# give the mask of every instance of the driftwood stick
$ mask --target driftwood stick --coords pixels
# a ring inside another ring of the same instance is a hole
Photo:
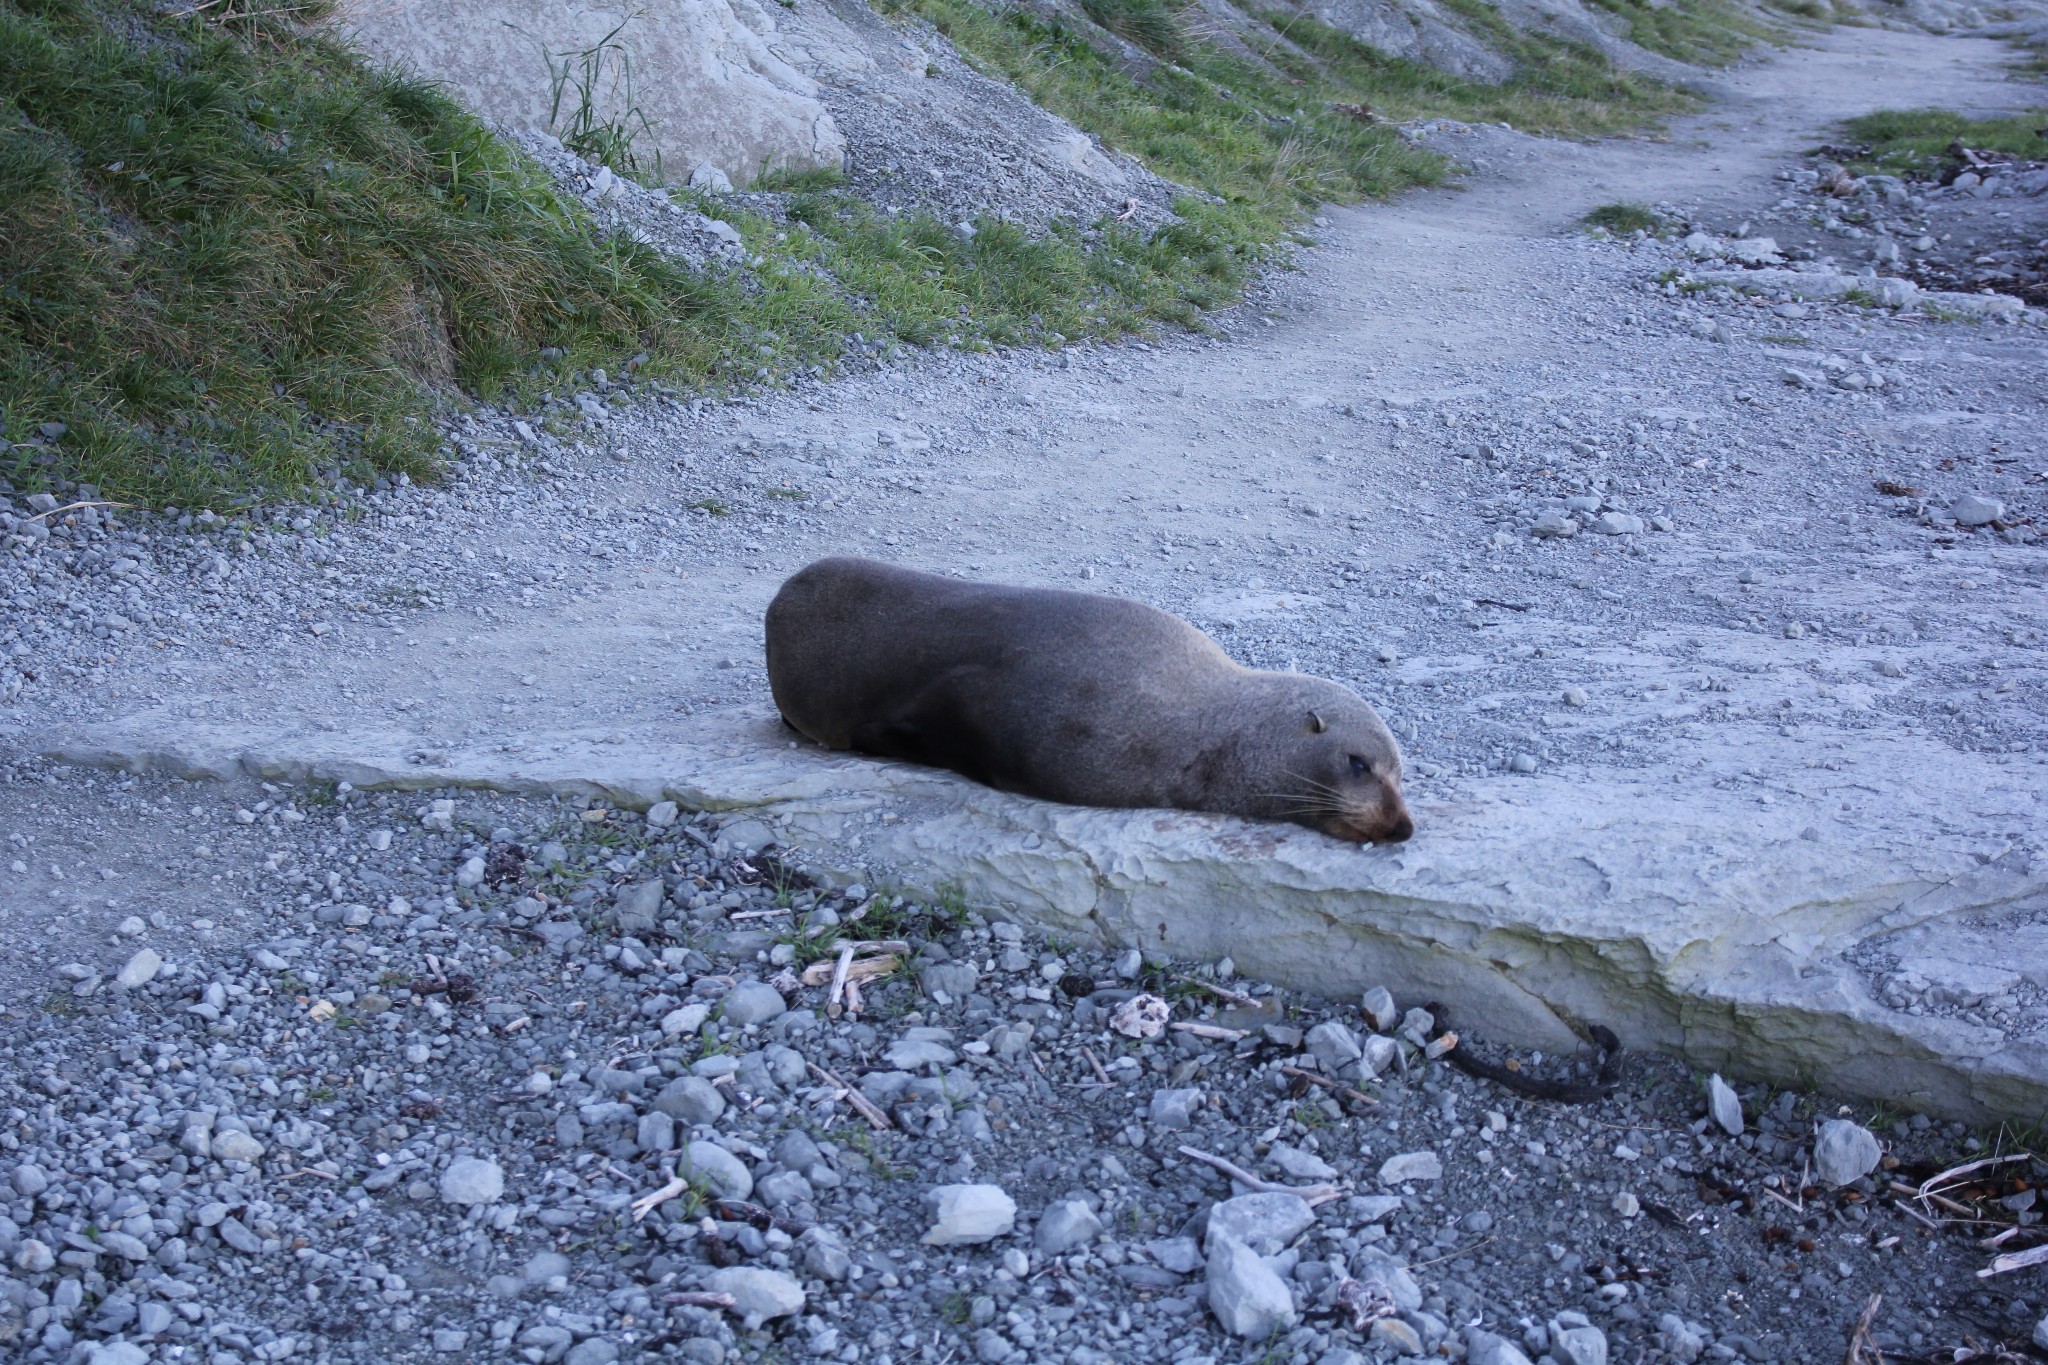
[[[845,1082],[834,1073],[813,1063],[806,1063],[814,1076],[836,1087],[851,1106],[877,1130],[893,1129],[893,1123],[884,1112],[856,1089]]]
[[[1353,1088],[1344,1086],[1334,1080],[1292,1065],[1284,1065],[1280,1068],[1284,1074],[1300,1078],[1310,1083],[1333,1091],[1362,1105],[1375,1106],[1379,1103],[1377,1099]]]
[[[1340,1187],[1328,1184],[1304,1187],[1295,1187],[1267,1181],[1248,1172],[1225,1159],[1182,1144],[1177,1150],[1184,1156],[1208,1165],[1257,1193],[1287,1193],[1297,1195],[1312,1207],[1339,1198],[1343,1192]]]

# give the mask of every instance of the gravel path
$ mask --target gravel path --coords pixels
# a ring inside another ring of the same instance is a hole
[[[1926,1230],[1881,1195],[1999,1139],[1865,1112],[1898,1166],[1829,1192],[1812,1172],[1818,1097],[1749,1093],[1742,1139],[1709,1126],[1695,1077],[1636,1057],[1617,1096],[1582,1110],[1521,1101],[1432,1062],[1358,1009],[1292,1000],[1278,1022],[1183,980],[1220,964],[1126,964],[954,911],[806,890],[750,857],[764,833],[506,798],[397,798],[81,775],[17,755],[0,774],[0,979],[12,1064],[1,1078],[1,1332],[30,1360],[573,1359],[1065,1360],[1456,1358],[1841,1360],[1853,1318],[1880,1291],[1877,1346],[1901,1355],[2028,1335],[2047,1298],[2038,1269],[1977,1283],[1987,1252]],[[2011,816],[1982,830],[1989,858],[2034,848],[2043,772],[2041,330],[1684,287],[1711,267],[1680,241],[1601,242],[1570,229],[1586,208],[1617,199],[1669,203],[1722,242],[1812,217],[1799,171],[1831,119],[1879,105],[2006,109],[2040,103],[2039,88],[2001,82],[1990,43],[1851,29],[1725,78],[1726,98],[1667,140],[1554,145],[1493,128],[1427,134],[1476,166],[1467,188],[1328,215],[1320,246],[1209,337],[1050,356],[937,357],[785,396],[683,407],[601,383],[532,424],[479,412],[450,435],[463,472],[448,488],[182,528],[12,506],[0,571],[0,741],[20,751],[116,720],[412,730],[422,753],[488,736],[512,753],[568,734],[634,738],[762,710],[758,615],[783,575],[820,554],[851,550],[996,578],[1125,591],[1190,615],[1242,659],[1354,680],[1406,736],[1425,812],[1543,770],[1750,785],[1764,802],[1802,771],[1847,771],[1841,818],[1911,774],[1859,775],[1875,735],[1912,736],[1995,763]],[[822,989],[761,984],[820,947],[772,910],[781,898],[823,932],[905,938],[907,963],[871,988],[861,1020],[826,1018]],[[1016,1203],[1016,1230],[961,1246],[926,1246],[933,1190],[985,1183]],[[2048,1028],[2048,981],[1944,996],[1889,976],[1900,1006]],[[1182,1143],[1284,1183],[1347,1185],[1309,1221],[1285,1200],[1211,1211],[1232,1190]],[[1147,984],[1179,997],[1174,1017],[1245,1034],[1126,1039],[1106,1016]],[[629,1206],[682,1160],[705,1187],[636,1223]],[[2037,200],[1986,202],[1977,231],[2043,235]],[[1867,242],[1830,210],[1811,247],[1856,268]],[[874,1132],[814,1064],[859,1087],[893,1124]],[[1891,205],[1878,186],[1852,205],[1939,223],[1950,202]],[[1375,1092],[1366,1108],[1280,1069],[1289,1065]],[[828,925],[868,905],[872,930]]]

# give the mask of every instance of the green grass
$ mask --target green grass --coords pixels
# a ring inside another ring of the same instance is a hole
[[[690,390],[759,385],[901,346],[1045,345],[1187,325],[1234,299],[1319,203],[1388,195],[1445,178],[1446,161],[1401,140],[1388,122],[1429,114],[1578,136],[1639,129],[1693,103],[1682,91],[1617,71],[1592,51],[1510,30],[1485,0],[1446,0],[1518,65],[1509,83],[1485,86],[1390,57],[1312,19],[1277,15],[1267,64],[1232,56],[1191,34],[1178,0],[1087,0],[1091,17],[1168,61],[1139,82],[1066,25],[968,0],[894,0],[897,11],[929,19],[978,65],[1193,192],[1176,202],[1179,221],[1152,233],[1108,219],[1032,231],[987,218],[965,233],[928,215],[881,213],[851,195],[836,171],[771,172],[754,187],[786,196],[779,215],[718,202],[763,266],[693,273],[632,242],[602,240],[580,208],[556,196],[542,174],[434,88],[385,73],[292,22],[303,10],[264,0],[175,17],[145,0],[0,0],[0,87],[15,116],[0,126],[0,475],[23,489],[86,481],[120,501],[197,507],[316,492],[329,479],[436,473],[438,412],[475,396],[524,404],[644,352],[642,374]]]
[[[1645,206],[1626,202],[1616,202],[1599,206],[1583,215],[1582,221],[1589,227],[1599,228],[1618,235],[1640,232],[1654,233],[1660,231],[1664,221],[1660,215]]]
[[[430,419],[437,392],[497,393],[522,375],[541,346],[563,347],[565,368],[654,349],[705,371],[735,322],[732,293],[674,268],[645,248],[601,242],[506,146],[432,87],[369,70],[336,45],[268,17],[173,17],[140,0],[0,0],[0,92],[11,115],[0,131],[0,462],[0,473],[31,488],[58,476],[98,484],[107,496],[145,503],[229,503],[264,489],[306,490],[326,471],[430,473],[438,440]],[[43,423],[68,427],[52,449],[26,443]]]
[[[2028,158],[2048,157],[2048,143],[2036,131],[2048,123],[2048,110],[2038,110],[2003,119],[1975,120],[1947,110],[1923,108],[1909,110],[1881,111],[1848,120],[1841,126],[1849,142],[1868,151],[1850,161],[1849,168],[1857,173],[1881,172],[1916,178],[1936,175],[1949,161],[1947,148],[1958,139],[1971,150],[2005,152]]]
[[[1677,0],[1673,3],[1653,4],[1646,0],[1593,0],[1596,5],[1626,21],[1626,37],[1640,47],[1681,62],[1705,66],[1727,66],[1756,43],[1781,40],[1783,32],[1720,0]]]

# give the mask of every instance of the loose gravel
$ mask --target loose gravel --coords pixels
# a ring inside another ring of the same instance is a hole
[[[1897,1209],[1886,1184],[1989,1152],[1960,1126],[1839,1112],[1815,1095],[1739,1091],[1741,1136],[1716,1123],[1698,1080],[1662,1059],[1630,1058],[1613,1097],[1578,1109],[1518,1098],[1427,1056],[1441,1025],[1395,981],[1362,1005],[1297,998],[1217,963],[1176,963],[1055,943],[963,907],[910,902],[881,888],[818,885],[778,855],[765,824],[450,792],[389,795],[62,774],[30,764],[0,772],[1,792],[52,796],[14,850],[68,862],[65,929],[5,944],[10,1065],[0,1080],[0,1338],[21,1361],[506,1360],[1174,1361],[1462,1359],[1588,1365],[1607,1359],[1838,1362],[1857,1313],[1882,1293],[1872,1345],[1911,1359],[1970,1341],[2024,1343],[2040,1310],[2023,1275],[1977,1282],[1986,1253]],[[900,940],[899,965],[835,1018],[805,972],[857,940]],[[157,832],[155,880],[94,873],[93,838],[141,822]],[[1148,992],[1171,1006],[1150,1039],[1117,1031],[1118,1010]],[[1594,1060],[1519,1055],[1527,1075],[1589,1078]],[[1190,1149],[1262,1182],[1247,1190]]]

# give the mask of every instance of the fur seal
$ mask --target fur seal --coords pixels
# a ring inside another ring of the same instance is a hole
[[[785,582],[766,612],[766,660],[773,696],[787,724],[822,746],[948,768],[997,789],[1070,804],[1127,808],[1166,807],[1292,822],[1355,842],[1392,843],[1409,839],[1414,827],[1401,795],[1401,756],[1395,739],[1370,705],[1339,683],[1311,676],[1248,669],[1232,661],[1210,637],[1176,616],[1132,600],[1067,591],[972,583],[860,558],[833,557],[810,564]]]

